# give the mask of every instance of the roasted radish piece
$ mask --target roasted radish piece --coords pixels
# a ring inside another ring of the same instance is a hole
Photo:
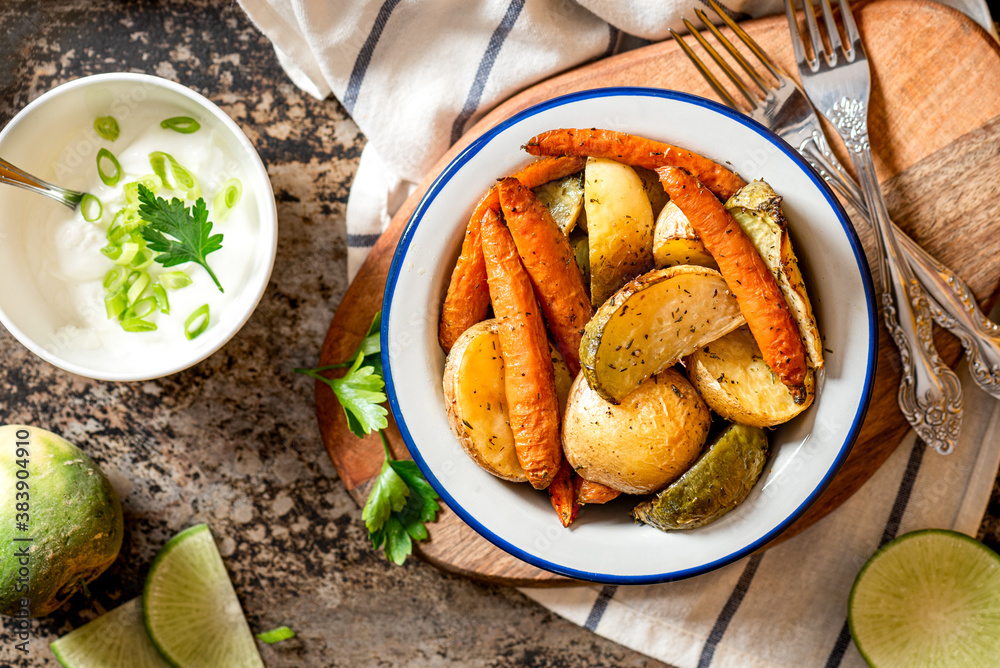
[[[653,231],[652,209],[641,180],[629,165],[603,159],[588,159],[585,173],[585,207],[588,227],[591,303],[596,307],[632,278],[646,272],[653,267],[652,247]]]
[[[653,244],[654,263],[657,268],[677,265],[690,264],[718,269],[715,261],[698,238],[690,223],[674,202],[669,202],[664,207],[656,220]]]
[[[581,350],[583,372],[592,388],[601,396],[613,403],[621,401],[647,378],[677,363],[684,357],[744,324],[745,320],[737,302],[721,274],[715,270],[691,265],[681,265],[652,271],[632,281],[603,304],[585,329]]]
[[[790,239],[787,224],[781,209],[781,197],[764,181],[757,180],[750,183],[734,195],[726,204],[727,208],[753,243],[774,277],[797,324],[808,358],[809,365],[817,370],[823,367],[823,356],[822,343],[813,311]]]
[[[583,183],[583,172],[553,181],[532,189],[534,193],[545,206],[555,222],[562,232],[568,235],[575,227],[583,207],[584,194]]]

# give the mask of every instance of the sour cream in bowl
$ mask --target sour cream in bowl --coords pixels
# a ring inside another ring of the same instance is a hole
[[[80,375],[103,380],[132,381],[165,376],[195,364],[222,347],[248,320],[267,286],[274,260],[277,238],[276,207],[267,173],[255,150],[235,122],[206,98],[180,85],[149,75],[117,73],[89,76],[59,86],[31,102],[0,133],[0,156],[41,179],[92,195],[75,211],[37,194],[10,187],[0,189],[0,321],[23,345],[54,365]]]

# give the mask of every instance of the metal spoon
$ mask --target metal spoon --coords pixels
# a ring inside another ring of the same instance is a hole
[[[22,170],[0,157],[0,182],[26,189],[44,195],[61,203],[74,210],[78,207],[85,193],[63,188],[40,179]]]

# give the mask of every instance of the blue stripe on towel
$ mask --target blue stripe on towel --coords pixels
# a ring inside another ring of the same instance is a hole
[[[737,611],[742,601],[745,596],[763,557],[763,553],[759,552],[750,557],[734,589],[719,615],[709,635],[698,662],[698,668],[708,668],[712,661],[717,645],[721,640],[731,620]]]
[[[928,446],[921,440],[915,439],[899,489],[884,530],[879,545],[881,547],[896,537],[902,518],[904,514],[920,468],[924,452]],[[851,640],[848,622],[846,619],[824,668],[837,668],[841,663]]]
[[[353,114],[359,91],[376,46],[390,15],[400,0],[385,0],[378,13],[372,28],[361,49],[356,59],[342,103],[345,109],[349,114]]]
[[[602,589],[592,608],[583,627],[590,631],[595,631],[607,608],[609,602],[617,590],[618,585],[605,585]]]
[[[465,125],[478,108],[487,81],[499,51],[517,19],[524,5],[525,0],[512,0],[503,19],[492,34],[486,50],[480,62],[474,81],[462,110],[454,121],[451,136],[452,145],[460,138],[464,131]]]
[[[370,247],[374,245],[380,236],[381,235],[376,233],[374,234],[347,234],[347,246],[353,248],[366,247]]]

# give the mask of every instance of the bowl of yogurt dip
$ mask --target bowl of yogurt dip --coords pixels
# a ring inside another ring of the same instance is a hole
[[[165,376],[196,364],[222,347],[249,319],[264,292],[272,270],[277,242],[277,217],[273,193],[265,167],[240,127],[211,101],[184,86],[154,76],[114,72],[81,78],[54,88],[31,102],[0,131],[0,156],[38,178],[91,195],[75,211],[46,197],[14,187],[0,187],[0,323],[27,348],[53,365],[79,375],[102,380],[135,381]]]

